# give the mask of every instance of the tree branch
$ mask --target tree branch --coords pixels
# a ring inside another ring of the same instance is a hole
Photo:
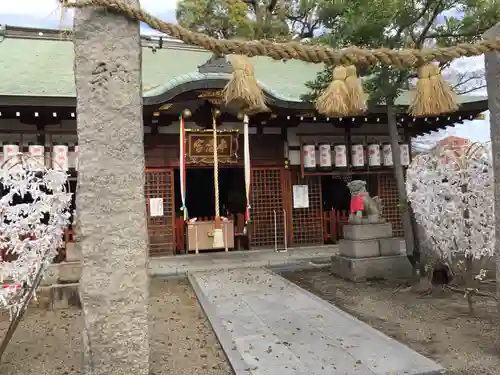
[[[418,39],[417,48],[420,48],[424,41],[425,41],[425,37],[437,17],[441,12],[441,7],[443,3],[443,1],[441,0],[439,1],[438,1],[436,6],[431,16],[426,25],[423,29]]]
[[[479,90],[487,87],[486,84],[485,84],[473,88],[464,90],[460,90],[458,93],[461,95],[463,95]]]
[[[413,32],[410,28],[413,24],[421,18],[422,18],[425,13],[429,10],[432,2],[432,0],[427,0],[422,10],[406,24],[401,25],[396,33],[395,40],[399,39],[403,33],[404,29],[408,29],[410,36],[412,40],[416,45],[417,41]],[[415,5],[413,0],[413,6],[415,9]]]
[[[480,35],[487,31],[489,27],[482,29],[478,29],[474,31],[459,33],[448,32],[446,33],[431,33],[424,37],[425,40],[429,39],[448,38],[457,38],[455,39],[464,38],[469,38],[474,37],[478,35]]]

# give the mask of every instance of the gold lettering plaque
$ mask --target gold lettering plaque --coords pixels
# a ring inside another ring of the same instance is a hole
[[[203,164],[208,165],[213,164],[214,159],[213,157],[214,147],[213,130],[192,130],[186,129],[186,163],[191,164]],[[224,164],[238,163],[238,130],[232,130],[230,131],[217,131],[217,144],[218,162]]]

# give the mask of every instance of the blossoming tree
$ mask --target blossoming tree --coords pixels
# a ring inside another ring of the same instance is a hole
[[[473,260],[488,256],[493,256],[495,243],[493,177],[491,153],[485,145],[474,143],[470,147],[459,150],[446,148],[438,148],[416,156],[408,169],[406,186],[409,199],[415,214],[416,220],[423,230],[423,236],[434,256],[434,261],[427,265],[430,274],[437,263],[443,263],[449,270],[453,269],[452,261],[459,253],[465,257],[465,267],[467,271],[469,305],[472,312],[471,290],[471,281],[475,276],[471,274]],[[485,277],[483,271],[477,278]]]
[[[3,352],[36,289],[47,267],[57,253],[57,249],[62,245],[64,230],[69,225],[71,194],[67,188],[67,176],[65,172],[56,170],[48,170],[32,158],[20,154],[5,162],[0,171],[0,271],[0,310],[9,310],[11,324],[0,346],[0,357]]]

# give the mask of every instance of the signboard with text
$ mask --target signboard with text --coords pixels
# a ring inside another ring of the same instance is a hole
[[[186,164],[213,164],[214,139],[212,130],[200,131],[186,130]],[[224,164],[237,163],[238,159],[237,151],[238,151],[238,131],[217,131],[217,146],[218,162]]]

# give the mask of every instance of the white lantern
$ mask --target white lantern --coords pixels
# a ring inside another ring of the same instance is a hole
[[[381,165],[381,154],[380,145],[378,144],[369,144],[367,148],[368,154],[368,165],[372,167],[377,167]]]
[[[343,168],[347,167],[347,150],[346,145],[340,144],[334,146],[335,162],[335,167],[339,168]]]
[[[75,170],[78,170],[78,155],[79,149],[78,145],[75,145],[74,148],[74,152],[75,166]]]
[[[54,145],[53,148],[52,163],[52,167],[55,171],[56,170],[68,171],[68,146],[66,145]]]
[[[386,142],[383,146],[383,152],[382,150],[383,156],[383,165],[386,166],[393,166],[392,149],[391,144],[387,143]]]
[[[364,148],[362,144],[355,144],[351,146],[351,162],[353,167],[362,167],[365,165],[365,161]]]
[[[410,158],[409,145],[405,143],[400,143],[399,148],[400,146],[400,153],[401,165],[404,166],[408,166],[410,163]]]
[[[320,163],[319,161],[320,168],[325,170],[327,169],[331,169],[332,165],[331,150],[331,145],[328,143],[322,143],[319,145],[319,149]]]
[[[33,165],[36,169],[38,166],[41,170],[45,165],[45,147],[42,145],[30,144],[28,148],[29,155],[34,159],[34,161]]]
[[[316,167],[316,154],[315,145],[313,144],[307,144],[303,146],[303,161],[304,169],[307,170],[314,170]]]
[[[4,157],[3,162],[5,163],[6,161],[19,154],[20,150],[18,145],[13,143],[7,143],[3,145],[3,155]]]

